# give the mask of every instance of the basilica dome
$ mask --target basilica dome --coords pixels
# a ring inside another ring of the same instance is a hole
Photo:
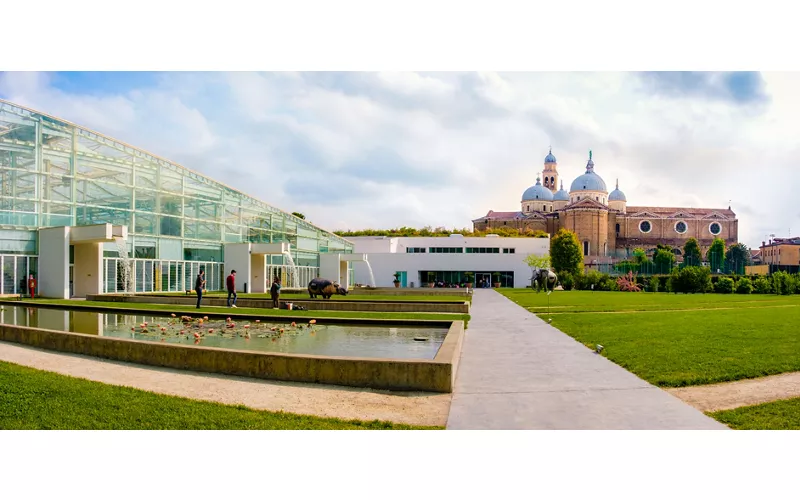
[[[569,193],[564,189],[563,185],[563,181],[562,180],[560,190],[555,193],[553,197],[553,201],[569,201]]]
[[[626,198],[625,194],[620,190],[619,189],[618,180],[616,186],[615,190],[610,193],[608,199],[610,201],[627,201]]]
[[[582,175],[576,178],[571,184],[570,193],[580,191],[592,191],[607,192],[606,184],[601,177],[594,172],[594,163],[592,159],[592,155],[590,150],[589,159],[586,168],[586,172]]]
[[[547,156],[545,157],[544,162],[547,163],[555,163],[557,162],[556,158],[552,153],[552,151],[551,148]]]
[[[553,193],[547,188],[541,185],[540,178],[541,177],[537,176],[536,183],[535,185],[530,187],[524,192],[522,197],[522,201],[538,201],[536,200],[553,201]]]

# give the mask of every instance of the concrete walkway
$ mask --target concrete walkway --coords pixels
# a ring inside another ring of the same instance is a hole
[[[474,296],[469,325],[464,342],[447,427],[447,429],[538,429],[653,430],[672,429],[695,430],[722,429],[726,427],[664,391],[648,383],[592,351],[495,291],[477,289]]]

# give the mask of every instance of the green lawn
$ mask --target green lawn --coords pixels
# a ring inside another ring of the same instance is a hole
[[[743,308],[748,307],[761,308],[765,306],[800,305],[800,296],[717,294],[676,294],[641,292],[642,293],[574,291],[565,292],[557,291],[550,295],[550,313],[616,311],[649,311],[724,308]],[[548,312],[548,296],[545,292],[537,293],[530,289],[499,289],[500,293],[533,312]]]
[[[710,416],[734,429],[743,430],[800,430],[800,397],[757,405],[710,413]]]
[[[590,347],[600,344],[605,347],[602,355],[655,385],[669,387],[706,384],[744,379],[800,370],[800,336],[796,325],[800,324],[800,296],[677,295],[615,292],[554,292],[550,298],[553,308],[558,314],[537,313],[542,318],[552,318],[552,325]],[[531,290],[503,290],[504,294],[521,305],[541,311],[543,301],[546,309],[546,296]],[[601,312],[610,310],[623,311],[616,314]]]
[[[130,388],[115,386],[33,369],[0,361],[0,429],[133,430],[229,429],[233,430],[258,429],[263,430],[320,429],[324,430],[345,429],[430,429],[378,421],[367,422],[314,417],[278,412],[257,411],[241,406],[232,406],[157,394]]]
[[[199,309],[182,305],[152,304],[65,300],[59,299],[37,299],[20,301],[14,300],[0,300],[0,306],[4,303],[11,305],[30,305],[34,306],[44,304],[62,305],[71,309],[91,308],[138,311],[162,311],[166,313],[181,313],[195,316],[199,314],[217,314],[246,315],[257,316],[262,318],[277,317],[341,318],[359,318],[397,320],[409,319],[447,321],[463,320],[466,324],[470,318],[469,314],[446,313],[424,313],[363,312],[343,311],[290,311],[282,309],[248,308],[240,308],[232,309],[220,306],[203,306]]]

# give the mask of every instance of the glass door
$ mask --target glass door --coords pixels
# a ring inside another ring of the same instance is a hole
[[[491,283],[492,277],[490,273],[477,273],[475,278],[477,287],[483,287],[487,288],[491,287]]]

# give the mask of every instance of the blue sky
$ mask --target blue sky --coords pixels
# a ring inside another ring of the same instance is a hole
[[[332,229],[431,225],[464,227],[490,210],[518,210],[521,193],[534,182],[551,143],[565,184],[582,173],[589,148],[593,150],[597,173],[612,187],[617,177],[631,205],[727,207],[728,199],[740,218],[740,238],[752,247],[768,234],[800,233],[800,209],[791,201],[798,178],[794,167],[800,102],[795,94],[800,78],[794,73],[655,72],[633,73],[365,73],[156,73],[78,72],[74,73],[0,73],[0,97],[79,123],[183,164],[288,211],[301,211],[320,226]]]

